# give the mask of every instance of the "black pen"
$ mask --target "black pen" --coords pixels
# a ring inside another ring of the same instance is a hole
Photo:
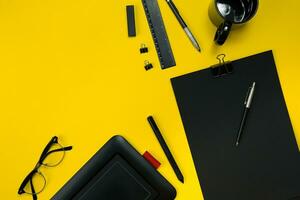
[[[249,89],[247,93],[247,94],[244,104],[245,106],[242,119],[240,125],[238,132],[238,133],[235,145],[238,146],[240,142],[241,137],[244,127],[245,123],[249,110],[251,106],[252,101],[255,89],[255,87],[256,83],[254,82],[253,82],[251,87]]]
[[[184,30],[186,34],[192,43],[195,48],[200,52],[200,47],[195,38],[189,29],[179,13],[179,12],[175,5],[172,1],[173,0],[166,0],[170,8],[176,17],[180,24]]]
[[[184,178],[176,162],[167,145],[161,133],[152,116],[149,116],[147,119],[151,127],[163,150],[166,155],[168,160],[172,167],[178,179],[183,183],[184,183]]]

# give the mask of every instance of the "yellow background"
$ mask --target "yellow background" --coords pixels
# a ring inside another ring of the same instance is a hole
[[[261,0],[256,17],[244,27],[233,31],[225,45],[218,47],[213,43],[213,36],[216,29],[209,20],[208,13],[209,0],[174,0],[183,17],[202,47],[202,53],[197,52],[191,44],[173,14],[164,0],[158,0],[177,66],[166,70],[161,70],[145,16],[140,0],[84,0],[0,0],[0,131],[1,137],[0,154],[1,158],[0,173],[0,183],[1,199],[9,200],[18,199],[32,199],[30,195],[18,195],[17,190],[24,177],[34,166],[42,150],[53,135],[57,135],[61,144],[74,146],[73,150],[67,154],[62,164],[52,169],[41,168],[47,179],[47,185],[44,191],[39,195],[39,199],[48,199],[111,137],[116,134],[122,134],[141,153],[148,149],[162,164],[159,171],[177,188],[177,200],[201,200],[202,196],[196,173],[170,82],[170,78],[201,69],[216,63],[216,54],[225,53],[229,61],[271,49],[273,50],[283,90],[298,143],[300,142],[300,71],[299,60],[300,30],[299,25],[300,15],[300,0]],[[147,115],[153,115],[162,131],[167,142],[185,177],[185,184],[181,184],[177,179],[162,150],[146,120]],[[124,7],[129,4],[135,4],[137,36],[133,38],[127,38],[126,12]],[[140,55],[139,50],[141,43],[145,43],[149,48],[149,53]],[[144,71],[144,59],[153,63],[154,68],[148,71]]]

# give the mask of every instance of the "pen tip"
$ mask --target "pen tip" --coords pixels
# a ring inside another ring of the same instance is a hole
[[[237,147],[239,144],[239,142],[236,142],[235,146]]]
[[[178,179],[180,180],[179,181],[183,183],[184,183],[184,178],[182,177]]]

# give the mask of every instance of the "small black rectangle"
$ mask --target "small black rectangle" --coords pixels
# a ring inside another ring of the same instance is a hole
[[[129,5],[127,6],[126,7],[127,19],[128,35],[130,37],[136,36],[135,20],[134,7],[133,5]]]

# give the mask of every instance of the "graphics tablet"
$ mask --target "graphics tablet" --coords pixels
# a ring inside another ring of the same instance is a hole
[[[121,136],[114,136],[67,182],[52,198],[52,200],[124,200],[173,200],[176,196],[176,191],[174,187],[159,173]]]

